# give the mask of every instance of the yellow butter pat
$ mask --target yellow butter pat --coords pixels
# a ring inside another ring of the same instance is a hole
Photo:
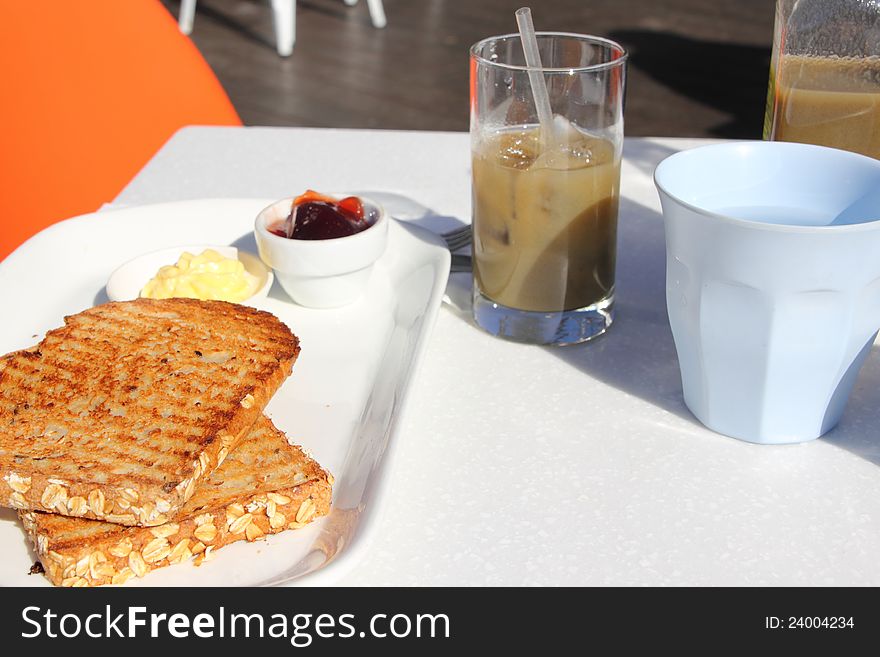
[[[225,257],[213,249],[207,249],[197,256],[187,252],[182,254],[176,264],[161,267],[157,273],[142,289],[140,296],[145,298],[162,299],[177,297],[234,302],[240,302],[251,296],[257,291],[259,279],[245,270],[243,263],[237,259]]]

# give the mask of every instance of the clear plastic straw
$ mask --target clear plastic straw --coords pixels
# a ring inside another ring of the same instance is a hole
[[[547,89],[542,70],[542,66],[530,8],[524,7],[517,10],[515,14],[520,34],[533,96],[541,128],[542,140],[545,145],[553,143],[553,118]]]

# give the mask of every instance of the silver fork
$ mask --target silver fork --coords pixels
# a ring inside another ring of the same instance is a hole
[[[472,240],[472,233],[470,225],[464,225],[464,226],[442,234],[441,236],[447,244],[447,247],[452,253],[470,244]]]

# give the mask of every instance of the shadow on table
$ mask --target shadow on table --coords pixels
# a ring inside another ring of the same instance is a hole
[[[627,393],[641,398],[683,418],[696,422],[683,404],[677,359],[667,318],[665,300],[665,246],[662,218],[659,213],[626,199],[621,199],[618,250],[616,320],[607,334],[589,343],[561,348],[547,348],[547,352],[592,376]],[[451,277],[446,294],[453,312],[473,325],[471,313],[471,275],[458,274]]]
[[[406,196],[388,191],[356,190],[353,194],[373,200],[382,205],[388,214],[398,220],[424,228],[438,234],[450,231],[469,223],[458,217],[440,214],[416,200]]]
[[[680,417],[696,422],[683,403],[680,377],[674,344],[667,317],[665,294],[665,241],[662,217],[658,212],[622,198],[620,210],[616,291],[616,319],[608,333],[593,342],[565,348],[548,348],[548,352],[597,379],[658,406]]]
[[[640,171],[650,178],[653,178],[653,173],[658,163],[679,151],[673,148],[643,139],[625,141],[624,145],[623,156],[626,162],[633,165]]]
[[[665,32],[645,30],[622,30],[611,33],[610,37],[626,46],[630,52],[629,65],[639,69],[665,86],[691,99],[729,114],[732,118],[727,122],[709,129],[712,135],[725,138],[760,139],[763,131],[763,110],[766,100],[771,47],[764,47],[699,40]]]
[[[849,399],[841,421],[836,428],[820,439],[858,455],[876,465],[880,465],[880,440],[877,429],[880,425],[880,349],[875,345],[860,373],[857,382]]]
[[[702,426],[684,405],[678,362],[667,314],[665,295],[665,242],[662,214],[622,198],[620,212],[617,281],[616,320],[608,333],[592,342],[569,347],[547,348],[547,352],[596,379],[657,406],[700,427]],[[880,466],[880,442],[875,428],[880,425],[880,350],[876,346],[861,373],[840,425],[821,438]],[[446,295],[454,313],[471,324],[471,275],[460,274],[451,276]]]

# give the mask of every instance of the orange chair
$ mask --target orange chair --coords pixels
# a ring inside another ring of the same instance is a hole
[[[242,125],[220,83],[190,40],[181,34],[174,19],[158,0],[80,0],[48,3],[27,1],[4,4],[0,26],[0,54],[3,94],[0,115],[0,261],[31,235],[61,219],[95,210],[113,198],[175,131],[186,125]]]

